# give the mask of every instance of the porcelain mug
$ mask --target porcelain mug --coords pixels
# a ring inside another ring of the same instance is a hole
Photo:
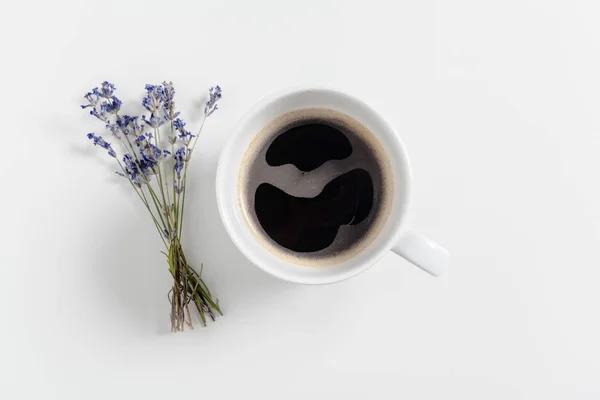
[[[411,188],[410,164],[403,144],[398,135],[379,113],[359,99],[337,90],[324,88],[296,88],[278,92],[265,98],[253,107],[237,124],[221,153],[216,174],[216,191],[218,208],[225,228],[235,245],[257,267],[274,276],[287,281],[306,284],[324,284],[338,282],[357,275],[373,266],[387,251],[392,251],[434,276],[442,274],[448,267],[450,255],[447,250],[423,235],[406,228],[405,224],[409,203]],[[369,129],[385,150],[391,166],[393,196],[389,216],[374,239],[358,254],[337,264],[316,267],[300,265],[277,256],[257,241],[244,217],[238,194],[238,177],[245,152],[256,135],[266,126],[278,117],[291,111],[308,108],[331,109],[345,114],[360,122]]]

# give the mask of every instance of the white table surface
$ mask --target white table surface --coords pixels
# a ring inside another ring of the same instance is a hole
[[[596,1],[505,0],[501,1],[266,1],[106,1],[3,2],[1,32],[2,196],[1,266],[0,399],[171,399],[600,399],[600,241],[600,4]],[[399,131],[412,159],[414,186],[411,224],[453,251],[451,273],[436,280],[390,253],[380,264],[355,279],[333,286],[305,287],[279,281],[252,267],[231,243],[218,217],[214,192],[214,175],[218,154],[234,123],[252,104],[270,92],[295,84],[327,84],[353,93],[380,110]],[[84,134],[100,126],[79,109],[82,94],[106,78],[114,82],[123,101],[140,101],[144,84],[174,80],[184,117],[196,127],[205,89],[219,83],[225,91],[220,111],[209,121],[199,144],[202,153],[194,159],[185,245],[192,261],[205,264],[205,277],[220,300],[226,315],[207,327],[183,334],[169,334],[167,291],[171,283],[155,232],[132,192],[114,176],[111,161],[91,145]]]

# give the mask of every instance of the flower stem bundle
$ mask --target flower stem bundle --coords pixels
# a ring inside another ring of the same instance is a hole
[[[204,115],[198,132],[194,135],[186,129],[186,123],[180,118],[174,100],[175,90],[171,81],[156,85],[146,85],[142,104],[148,113],[137,117],[120,113],[122,101],[114,95],[115,85],[106,81],[84,96],[88,103],[80,106],[102,122],[113,138],[121,142],[122,154],[118,154],[111,144],[95,133],[90,133],[86,136],[96,145],[106,150],[119,166],[118,174],[127,180],[149,213],[165,247],[163,253],[167,258],[170,272],[173,278],[173,286],[168,295],[171,306],[171,331],[183,331],[185,327],[193,328],[189,303],[195,305],[204,326],[208,318],[214,321],[216,312],[222,315],[218,300],[214,300],[202,277],[202,265],[198,273],[188,262],[181,244],[183,228],[188,166],[204,123],[218,108],[217,104],[221,96],[221,87],[210,88],[209,98],[204,107]]]

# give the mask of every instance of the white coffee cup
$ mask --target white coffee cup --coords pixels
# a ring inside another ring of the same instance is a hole
[[[369,269],[387,252],[391,250],[435,277],[441,275],[448,267],[450,256],[448,251],[423,235],[404,228],[409,203],[411,186],[410,164],[403,143],[393,129],[375,110],[356,98],[336,90],[321,88],[295,88],[278,92],[265,98],[257,104],[242,118],[234,129],[220,156],[216,178],[217,203],[223,223],[233,242],[250,261],[265,272],[287,281],[306,284],[326,284],[345,280]],[[366,126],[386,151],[391,167],[394,191],[389,216],[373,240],[359,254],[332,265],[313,267],[300,265],[278,256],[270,251],[258,241],[244,217],[239,198],[238,178],[243,158],[251,142],[262,129],[278,117],[292,111],[309,108],[331,109],[346,114]]]

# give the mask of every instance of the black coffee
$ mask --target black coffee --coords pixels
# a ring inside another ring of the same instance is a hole
[[[376,235],[387,212],[391,182],[384,151],[368,130],[354,119],[335,111],[322,109],[306,109],[287,114],[275,120],[259,133],[246,152],[240,173],[240,202],[247,221],[258,238],[273,253],[301,264],[329,264],[339,258],[352,255],[364,248]]]
[[[271,166],[278,166],[290,163],[303,172],[311,171],[317,168],[327,161],[332,160],[340,160],[349,157],[352,153],[352,147],[347,137],[339,130],[335,127],[324,123],[314,122],[294,127],[280,134],[276,137],[268,148],[266,154],[266,162]]]
[[[326,248],[332,244],[340,227],[344,225],[356,225],[364,220],[369,214],[373,205],[373,183],[367,171],[360,169],[356,169],[336,178],[327,184],[321,193],[314,198],[294,197],[268,183],[262,183],[257,189],[255,196],[255,211],[259,222],[266,233],[276,242],[283,247],[296,252],[315,252]]]

